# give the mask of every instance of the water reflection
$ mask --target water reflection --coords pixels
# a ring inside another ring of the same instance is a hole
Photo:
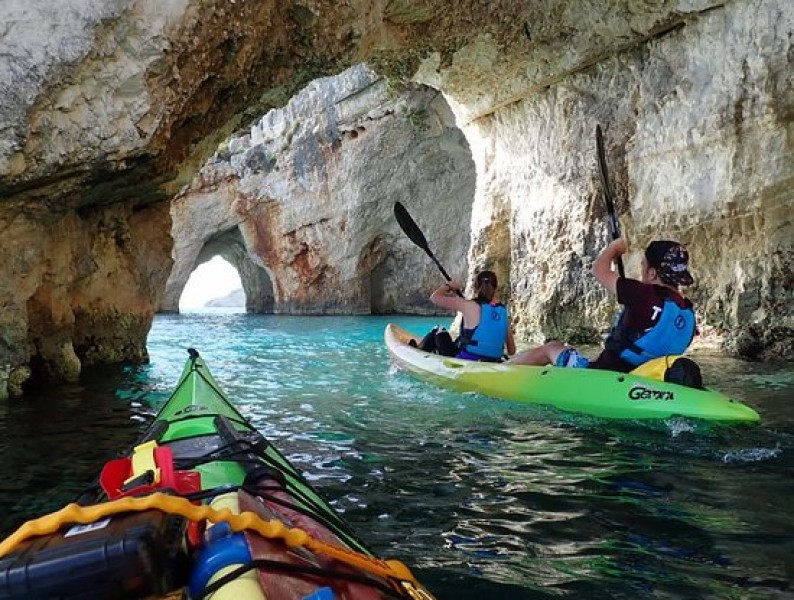
[[[102,372],[88,372],[80,383],[59,386],[47,394],[39,393],[0,402],[0,514],[0,533],[7,534],[25,519],[56,509],[75,498],[97,474],[101,465],[133,441],[148,420],[141,404],[132,398],[119,398],[116,393],[126,379],[126,374],[120,369],[107,369]]]
[[[392,369],[381,339],[387,319],[263,317],[212,314],[158,316],[148,344],[152,363],[57,391],[58,403],[44,397],[0,403],[0,498],[5,532],[22,518],[68,502],[118,449],[130,442],[168,395],[180,373],[187,347],[197,347],[239,408],[295,463],[379,553],[408,562],[440,598],[549,598],[564,597],[765,598],[789,594],[790,557],[794,555],[794,517],[789,509],[794,435],[788,416],[794,383],[791,369],[706,356],[699,357],[708,383],[753,404],[764,417],[760,428],[728,428],[679,419],[657,422],[606,421],[439,390]],[[434,320],[408,319],[401,323],[414,330],[428,330]]]

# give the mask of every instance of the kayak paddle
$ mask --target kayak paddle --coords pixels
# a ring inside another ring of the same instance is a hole
[[[621,237],[620,225],[616,215],[615,210],[612,191],[609,183],[607,170],[602,132],[600,127],[597,123],[596,130],[597,156],[598,160],[599,172],[603,188],[608,217],[608,226],[613,240]],[[623,278],[625,276],[622,258],[618,257],[615,261],[617,265],[619,275]]]
[[[434,262],[442,274],[448,283],[452,279],[430,249],[423,233],[401,202],[394,202],[394,214],[401,228],[413,243],[423,250]],[[455,290],[459,297],[464,297],[459,290]]]

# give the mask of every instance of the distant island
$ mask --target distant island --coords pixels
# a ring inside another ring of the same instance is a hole
[[[245,307],[245,295],[243,289],[239,288],[221,297],[210,300],[203,305],[206,307]]]

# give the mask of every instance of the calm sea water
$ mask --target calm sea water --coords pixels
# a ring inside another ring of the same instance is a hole
[[[89,372],[80,384],[64,386],[44,396],[0,402],[0,533],[7,534],[25,519],[69,502],[95,476],[101,465],[142,431],[177,381],[190,346],[201,351],[216,378],[240,408],[309,478],[378,553],[405,561],[439,598],[794,598],[794,512],[791,508],[794,466],[794,366],[741,362],[705,354],[695,356],[703,367],[707,384],[745,400],[763,414],[762,426],[750,428],[717,427],[680,420],[653,423],[611,422],[443,391],[420,383],[392,368],[381,337],[388,318],[258,316],[222,312],[158,316],[149,337],[150,365]],[[391,317],[402,326],[422,333],[438,321],[426,318]]]

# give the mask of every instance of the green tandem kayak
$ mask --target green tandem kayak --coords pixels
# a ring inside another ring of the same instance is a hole
[[[543,367],[468,361],[425,352],[408,344],[410,340],[419,338],[394,324],[388,324],[384,334],[385,342],[394,363],[400,368],[425,381],[460,392],[476,392],[499,399],[523,403],[531,403],[551,406],[561,410],[612,419],[663,419],[678,416],[730,423],[758,423],[761,417],[753,408],[713,390],[693,388],[641,376],[594,369],[571,369],[548,366]]]
[[[216,600],[330,600],[403,598],[418,600],[433,600],[402,562],[379,560],[351,528],[274,446],[267,441],[230,403],[196,350],[192,350],[175,390],[142,437],[117,459],[107,462],[95,484],[74,503],[50,515],[26,523],[0,544],[0,599],[45,598],[212,598]]]

